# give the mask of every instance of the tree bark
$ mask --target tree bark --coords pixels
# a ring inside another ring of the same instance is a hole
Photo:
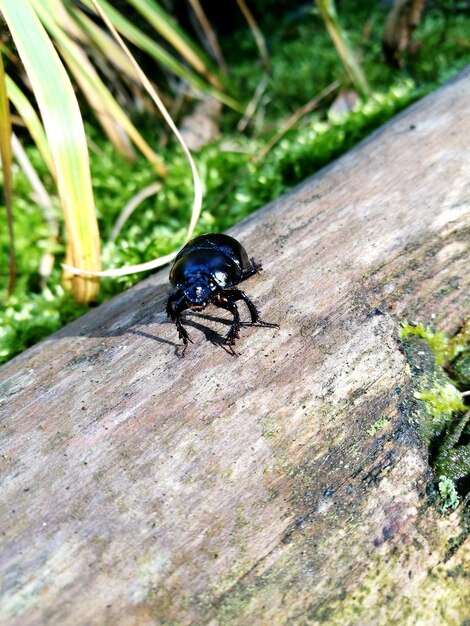
[[[407,367],[398,336],[400,321],[413,319],[455,333],[468,311],[470,171],[470,72],[466,72],[383,127],[350,153],[231,230],[265,269],[242,285],[267,321],[280,323],[280,330],[242,327],[234,358],[217,341],[229,322],[218,309],[188,316],[187,327],[194,342],[180,359],[176,328],[165,318],[168,270],[158,273],[90,313],[0,368],[2,481],[1,486],[0,616],[3,624],[247,625],[306,624],[460,624],[469,618],[468,545],[459,511],[440,518],[425,493],[431,476],[427,450],[419,433]]]

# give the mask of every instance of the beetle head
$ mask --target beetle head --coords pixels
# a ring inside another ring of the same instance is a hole
[[[189,308],[198,310],[202,310],[209,304],[211,297],[217,286],[209,277],[198,275],[198,276],[185,283],[181,288]]]

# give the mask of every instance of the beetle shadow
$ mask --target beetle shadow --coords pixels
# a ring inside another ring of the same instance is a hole
[[[203,333],[207,341],[213,345],[219,347],[232,356],[240,356],[235,350],[234,346],[226,343],[226,334],[222,334],[218,331],[198,322],[198,320],[203,320],[231,327],[233,322],[232,319],[225,318],[203,313],[190,312],[184,316],[184,325],[189,326]],[[263,328],[267,327],[278,328],[278,324],[273,324],[262,322],[254,323],[246,321],[240,321],[240,328],[249,327],[256,327]],[[165,323],[173,324],[172,320]]]
[[[232,356],[238,356],[233,347],[225,343],[225,335],[201,322],[207,321],[224,325],[230,327],[233,322],[229,319],[201,313],[191,312],[183,315],[183,322],[185,327],[194,329],[202,333],[207,341],[213,345],[219,347]],[[180,357],[184,355],[185,348],[184,344],[171,341],[163,338],[141,329],[136,329],[131,327],[126,331],[130,334],[141,336],[157,342],[174,346],[175,355]],[[166,320],[160,323],[173,326],[177,332],[174,322],[170,320]]]
[[[56,333],[55,338],[70,336],[82,336],[107,338],[134,335],[151,340],[162,346],[166,345],[172,347],[176,356],[184,355],[185,346],[181,341],[168,339],[168,335],[166,331],[161,335],[159,331],[163,324],[171,327],[176,339],[178,335],[174,322],[166,317],[166,303],[169,293],[166,284],[151,284],[152,277],[126,292],[90,311]],[[211,327],[207,323],[220,325],[228,330],[232,323],[232,319],[205,312],[188,311],[184,315],[184,325],[189,329],[201,332],[207,341],[213,345],[219,347],[232,356],[238,356],[233,347],[225,343],[225,331]],[[253,325],[248,322],[241,322],[241,327]]]

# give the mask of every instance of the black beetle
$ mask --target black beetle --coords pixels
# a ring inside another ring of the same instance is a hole
[[[249,309],[252,323],[267,327],[277,327],[277,325],[263,322],[255,305],[244,292],[232,288],[261,270],[261,265],[248,257],[244,247],[235,239],[225,234],[203,234],[189,241],[178,254],[170,271],[170,282],[177,290],[169,296],[167,303],[167,314],[175,322],[180,338],[184,343],[183,355],[190,340],[188,333],[182,324],[181,313],[187,309],[201,311],[211,303],[232,313],[233,320],[224,342],[230,346],[234,345],[235,339],[239,337],[240,317],[236,301],[243,300]]]

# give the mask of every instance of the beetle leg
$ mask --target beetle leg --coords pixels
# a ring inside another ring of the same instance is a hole
[[[232,302],[239,300],[243,300],[247,306],[249,310],[252,324],[257,323],[260,319],[260,315],[258,310],[254,304],[248,296],[241,290],[234,289],[225,291]]]
[[[228,292],[224,292],[213,300],[214,304],[219,307],[230,311],[233,315],[233,319],[232,324],[225,338],[224,344],[225,343],[231,346],[235,344],[235,339],[239,337],[240,323],[240,318],[238,308],[237,306],[230,296],[232,291]]]
[[[178,297],[177,293],[171,293],[168,298],[166,306],[166,311],[167,315],[170,319],[174,320],[175,314],[174,310],[173,303],[177,302],[178,298]]]
[[[270,323],[264,321],[260,318],[260,314],[257,308],[249,297],[242,291],[237,289],[231,290],[225,290],[225,292],[228,296],[232,302],[239,300],[243,300],[247,306],[249,310],[252,324],[257,324],[264,327],[278,327],[278,325]]]
[[[182,324],[181,313],[188,308],[184,297],[179,297],[178,293],[174,293],[169,296],[166,309],[168,317],[169,317],[174,321],[178,331],[179,338],[183,340],[186,349],[188,342],[192,342],[187,331]]]

